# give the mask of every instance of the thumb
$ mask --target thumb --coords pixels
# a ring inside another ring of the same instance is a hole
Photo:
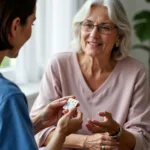
[[[53,102],[49,104],[49,108],[54,110],[55,109],[62,107],[67,103],[67,100],[64,100],[60,101],[53,101]]]
[[[70,109],[68,113],[66,114],[71,117],[75,114],[74,113],[78,112],[77,111],[77,107],[73,107],[75,108]]]

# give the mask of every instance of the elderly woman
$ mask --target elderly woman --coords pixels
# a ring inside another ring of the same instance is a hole
[[[146,150],[150,149],[150,108],[149,87],[146,72],[144,66],[138,61],[128,56],[130,49],[130,37],[131,29],[124,8],[119,0],[88,0],[76,15],[73,21],[73,29],[74,37],[72,51],[58,54],[51,58],[43,77],[40,92],[31,111],[31,116],[35,115],[47,104],[54,99],[68,95],[75,95],[80,102],[80,108],[83,112],[84,124],[82,129],[76,134],[72,134],[67,137],[63,146],[65,148],[74,148],[94,150],[111,150],[116,148],[123,150]],[[51,126],[38,134],[36,138],[39,147],[46,146],[52,136],[56,126]]]

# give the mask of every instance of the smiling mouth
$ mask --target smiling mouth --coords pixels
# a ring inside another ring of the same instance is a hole
[[[102,43],[96,42],[86,42],[89,44],[93,46],[102,46]]]

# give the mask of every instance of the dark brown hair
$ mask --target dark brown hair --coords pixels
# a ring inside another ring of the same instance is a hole
[[[10,32],[10,28],[13,21],[16,17],[19,17],[22,25],[25,25],[28,17],[34,12],[36,3],[36,0],[0,0],[0,51],[8,49],[12,49],[14,47],[9,43],[8,36]]]

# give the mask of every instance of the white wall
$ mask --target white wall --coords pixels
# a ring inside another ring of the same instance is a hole
[[[127,14],[132,26],[133,26],[133,22],[132,19],[136,12],[138,12],[144,9],[149,9],[150,11],[150,3],[146,3],[145,0],[121,0],[127,12]],[[147,69],[148,70],[149,70],[148,61],[148,53],[146,51],[142,50],[134,50],[129,54],[135,58],[136,58],[142,62],[143,62],[145,66]],[[138,39],[136,37],[134,33],[134,30],[132,30],[132,44],[135,44],[140,43]]]

